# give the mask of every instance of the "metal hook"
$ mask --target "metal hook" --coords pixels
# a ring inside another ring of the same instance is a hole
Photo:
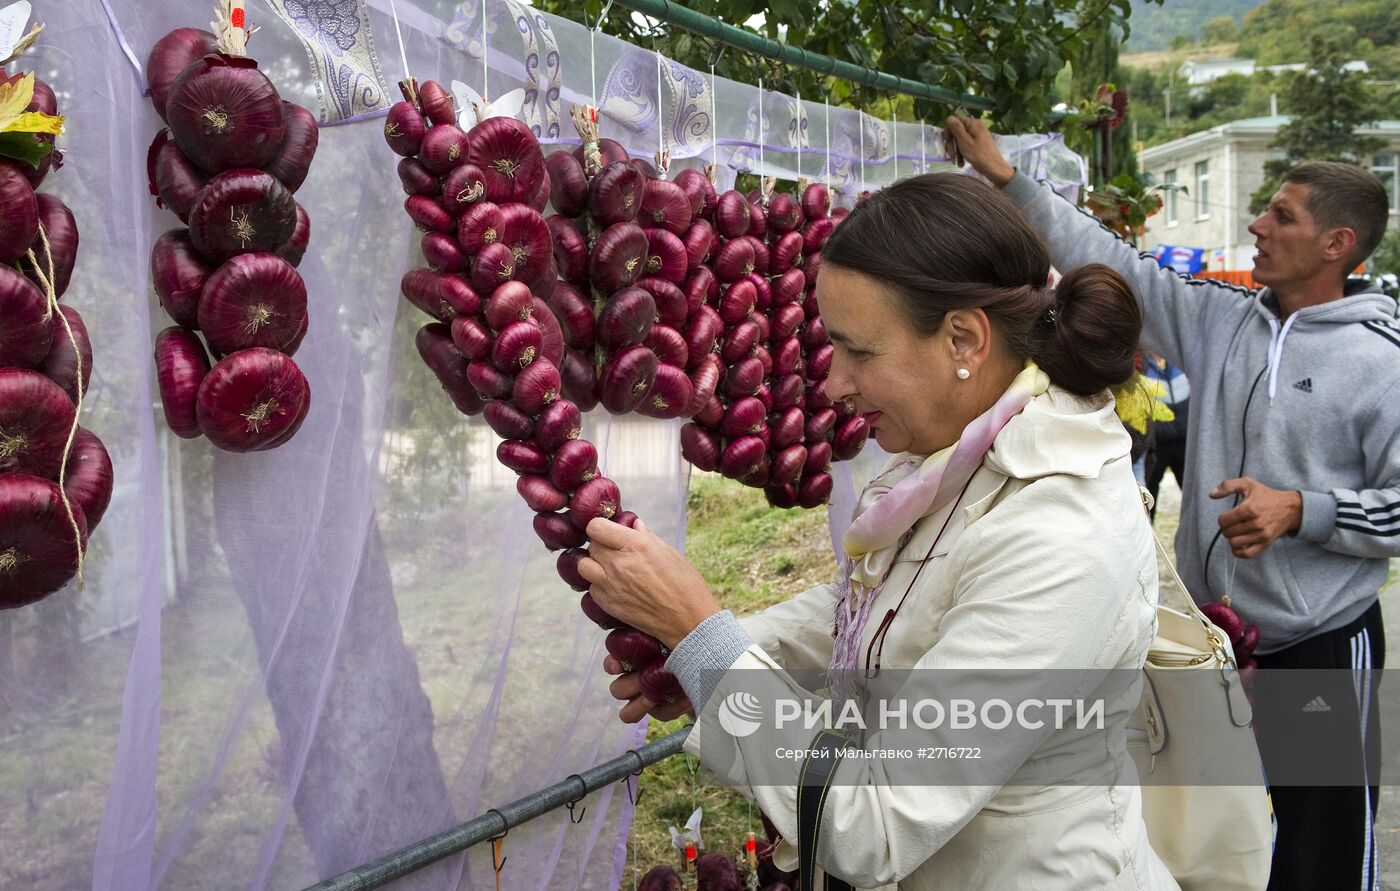
[[[639,783],[634,794],[630,777],[639,776],[639,773],[634,773],[623,779],[623,783],[627,791],[630,803],[635,807],[639,802],[644,790],[641,789]]]
[[[500,857],[501,846],[504,836],[500,836],[491,840],[493,859],[493,865],[494,871],[498,874],[502,871],[505,864],[508,860],[508,857]]]
[[[569,812],[569,819],[571,824],[577,825],[581,823],[586,812],[586,807],[580,808],[577,814],[577,818],[575,818],[575,807],[582,799],[567,803],[566,807]]]
[[[722,57],[727,49],[727,45],[717,42],[715,48],[710,54],[709,65],[712,68],[716,67]]]

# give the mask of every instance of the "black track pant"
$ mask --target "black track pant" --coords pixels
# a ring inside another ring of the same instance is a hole
[[[1257,657],[1261,672],[1283,669],[1351,669],[1351,681],[1339,674],[1340,683],[1326,698],[1342,733],[1331,738],[1340,748],[1347,749],[1365,772],[1366,780],[1348,786],[1272,786],[1271,793],[1278,830],[1268,891],[1317,891],[1321,889],[1379,889],[1380,864],[1373,831],[1379,796],[1380,723],[1377,685],[1384,662],[1385,643],[1379,601],[1349,625],[1309,638],[1281,651]],[[1270,725],[1286,724],[1293,715],[1271,722],[1268,703],[1256,698],[1255,723],[1267,772],[1274,747],[1306,745],[1301,739],[1283,740],[1269,736]],[[1354,747],[1344,734],[1354,732]]]

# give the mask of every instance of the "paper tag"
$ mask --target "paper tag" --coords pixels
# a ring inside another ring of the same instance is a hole
[[[0,10],[0,59],[7,58],[13,53],[15,47],[26,33],[26,29],[32,10],[30,0],[20,0]]]

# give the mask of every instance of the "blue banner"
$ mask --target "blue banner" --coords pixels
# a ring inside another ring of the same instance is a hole
[[[1160,245],[1153,249],[1153,255],[1161,267],[1173,269],[1175,272],[1192,274],[1202,272],[1205,249],[1167,245]]]

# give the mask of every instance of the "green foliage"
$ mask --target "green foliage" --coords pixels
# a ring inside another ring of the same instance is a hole
[[[1345,59],[1362,59],[1371,64],[1377,76],[1394,78],[1400,71],[1400,5],[1391,0],[1269,0],[1248,14],[1240,31],[1238,53],[1266,65],[1298,62],[1307,57],[1313,40],[1319,37],[1336,45]]]
[[[1201,29],[1202,42],[1206,44],[1233,43],[1238,37],[1238,29],[1235,17],[1224,15],[1210,19]]]
[[[1175,37],[1182,37],[1181,44],[1185,45],[1195,38],[1203,22],[1208,22],[1218,17],[1228,17],[1238,23],[1245,14],[1259,4],[1260,0],[1175,0],[1160,4],[1134,0],[1131,16],[1132,32],[1128,47],[1134,52],[1167,49]]]
[[[1108,26],[1126,33],[1131,0],[958,0],[935,4],[892,4],[871,0],[816,4],[787,0],[692,0],[687,7],[739,27],[761,13],[763,35],[798,47],[961,93],[974,92],[997,102],[990,120],[1004,133],[1046,129],[1054,105],[1054,81],[1066,62],[1077,58]],[[717,74],[751,84],[761,76],[773,89],[806,96],[830,96],[832,102],[888,116],[888,99],[882,92],[829,79],[810,71],[729,50],[719,59]],[[700,70],[708,69],[714,46],[685,31],[613,11],[603,30]],[[538,0],[539,8],[580,22],[593,23],[605,0]],[[920,99],[909,107],[909,116],[935,121],[955,110],[943,103]]]
[[[1287,105],[1293,119],[1280,129],[1272,146],[1285,151],[1285,157],[1265,162],[1265,183],[1251,196],[1250,213],[1259,213],[1266,209],[1272,196],[1278,189],[1287,170],[1306,160],[1364,161],[1385,143],[1374,137],[1355,135],[1355,129],[1380,118],[1383,106],[1365,74],[1341,70],[1346,58],[1338,45],[1314,36],[1309,51],[1308,62],[1311,70],[1292,79],[1287,94]]]
[[[1400,276],[1400,229],[1391,229],[1386,234],[1377,248],[1370,257],[1368,263],[1368,270],[1375,275],[1389,275]]]
[[[1123,174],[1096,188],[1086,196],[1086,204],[1098,218],[1133,244],[1144,231],[1147,219],[1160,211],[1164,202],[1163,193],[1170,191],[1187,192],[1186,187],[1176,184],[1150,185],[1132,176]]]

